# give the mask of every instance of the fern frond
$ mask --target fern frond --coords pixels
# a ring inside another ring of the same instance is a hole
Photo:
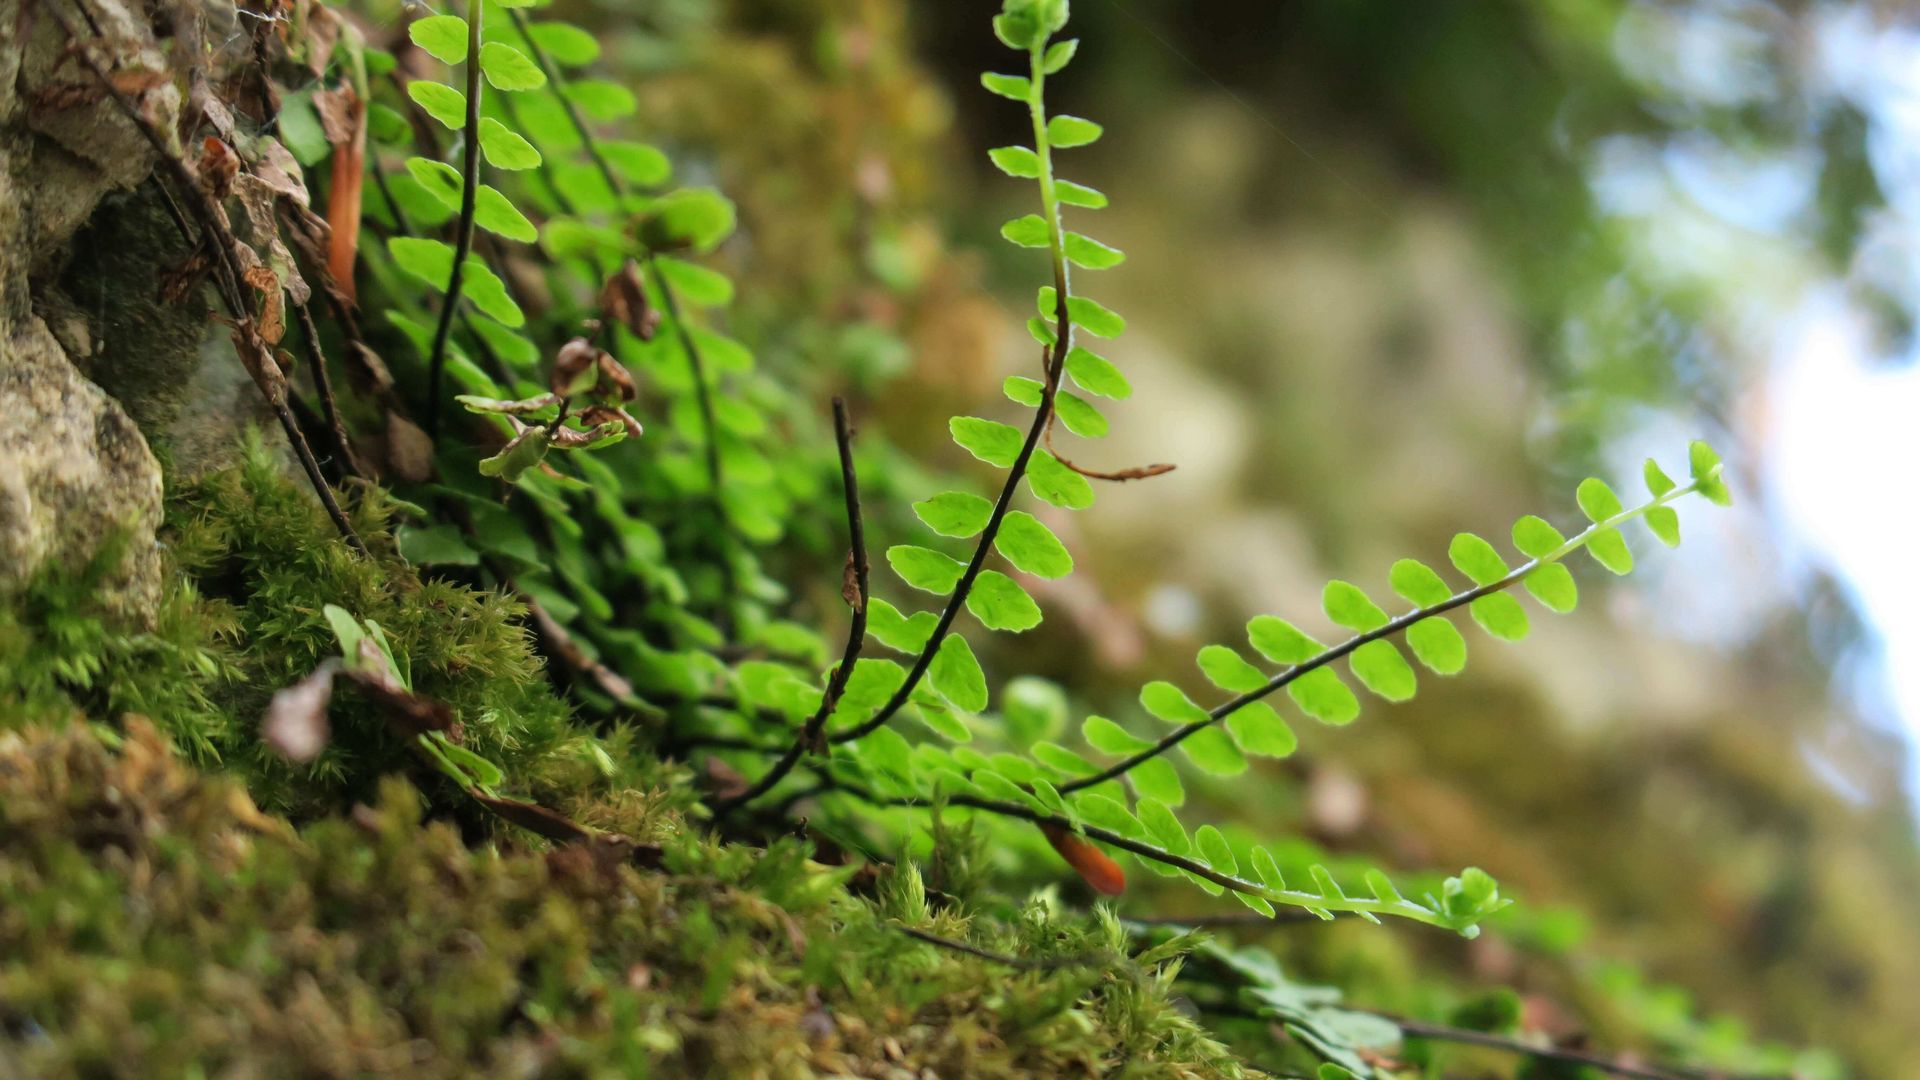
[[[1183,743],[1196,767],[1227,776],[1245,768],[1240,750],[1291,749],[1295,740],[1263,700],[1283,688],[1305,713],[1327,724],[1343,725],[1358,717],[1359,699],[1330,665],[1345,658],[1354,677],[1373,694],[1394,703],[1411,699],[1418,689],[1415,672],[1389,639],[1403,635],[1418,661],[1439,675],[1455,675],[1465,667],[1466,641],[1443,615],[1463,607],[1490,636],[1517,641],[1528,634],[1527,614],[1507,591],[1519,584],[1552,612],[1572,612],[1578,591],[1564,560],[1582,549],[1611,572],[1624,575],[1633,564],[1620,527],[1642,519],[1662,542],[1678,543],[1678,520],[1669,504],[1696,492],[1721,505],[1730,500],[1718,456],[1705,442],[1695,442],[1690,449],[1691,483],[1677,486],[1650,459],[1646,473],[1650,499],[1627,509],[1603,481],[1591,478],[1581,483],[1576,497],[1590,524],[1569,539],[1540,517],[1524,516],[1512,527],[1513,545],[1526,559],[1511,568],[1493,544],[1471,533],[1458,534],[1448,549],[1451,563],[1474,585],[1452,592],[1437,572],[1414,560],[1400,560],[1389,575],[1394,591],[1416,607],[1392,618],[1357,586],[1337,579],[1326,586],[1322,605],[1329,620],[1356,632],[1343,642],[1327,647],[1278,617],[1261,615],[1248,622],[1249,643],[1270,662],[1288,666],[1269,677],[1224,644],[1203,647],[1197,662],[1210,683],[1237,696],[1204,711],[1174,685],[1155,681],[1141,691],[1141,704],[1151,715],[1178,726],[1163,738],[1132,750],[1117,763],[1060,786],[1066,795],[1113,780]],[[1224,722],[1233,739],[1220,736],[1216,727]]]

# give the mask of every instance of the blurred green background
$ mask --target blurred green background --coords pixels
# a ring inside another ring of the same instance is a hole
[[[1515,984],[1540,1027],[1734,1061],[1749,1038],[1828,1048],[1858,1077],[1920,1076],[1920,877],[1910,736],[1920,725],[1920,577],[1910,569],[1911,465],[1920,458],[1920,384],[1912,359],[1920,157],[1920,22],[1897,3],[1610,2],[1606,0],[1077,0],[1079,60],[1049,87],[1050,106],[1107,124],[1068,174],[1111,195],[1099,232],[1131,257],[1089,286],[1131,321],[1112,353],[1138,392],[1109,410],[1115,435],[1073,455],[1098,468],[1174,461],[1175,474],[1102,490],[1092,512],[1052,520],[1089,570],[1036,595],[1059,617],[986,663],[996,680],[1025,670],[1057,680],[1093,711],[1122,710],[1144,678],[1191,680],[1193,650],[1265,611],[1311,622],[1329,575],[1378,591],[1395,557],[1438,558],[1451,535],[1535,512],[1568,524],[1576,479],[1593,472],[1630,487],[1648,453],[1674,467],[1688,437],[1714,440],[1736,474],[1737,510],[1683,509],[1687,547],[1641,553],[1635,576],[1616,583],[1584,563],[1580,613],[1536,623],[1524,646],[1475,639],[1472,673],[1341,731],[1303,726],[1299,757],[1206,792],[1203,815],[1413,869],[1482,864],[1522,900],[1508,926],[1469,946],[1353,923],[1266,932],[1286,961],[1378,1006],[1412,1005],[1436,985]],[[1022,325],[1044,267],[994,240],[1031,191],[991,170],[984,149],[1023,139],[1025,115],[978,88],[979,71],[1009,65],[988,27],[988,0],[600,0],[564,10],[606,28],[607,63],[634,75],[649,124],[740,201],[743,235],[724,254],[743,283],[739,320],[799,381],[858,392],[860,413],[936,468],[967,468],[942,435],[951,411],[997,415],[999,378],[1035,366]],[[1201,897],[1129,898],[1139,913]]]

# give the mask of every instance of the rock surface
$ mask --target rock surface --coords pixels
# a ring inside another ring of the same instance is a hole
[[[80,372],[101,340],[83,301],[65,302],[51,293],[74,240],[107,195],[133,190],[151,174],[156,154],[79,60],[69,54],[65,31],[30,0],[0,0],[0,595],[16,589],[54,561],[71,567],[89,561],[107,541],[124,535],[129,543],[104,597],[111,606],[138,615],[157,595],[161,562],[153,532],[160,522],[162,486],[159,464],[126,408]],[[180,113],[180,91],[143,7],[118,0],[91,0],[86,8],[118,80],[161,127],[171,130]],[[157,266],[125,287],[152,290],[161,267]],[[118,358],[123,365],[146,362],[137,352]]]

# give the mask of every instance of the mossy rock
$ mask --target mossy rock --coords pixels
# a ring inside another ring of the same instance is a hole
[[[359,1075],[403,1069],[409,1076],[752,1076],[987,1077],[1044,1075],[1235,1076],[1240,1067],[1174,1006],[1160,972],[1125,960],[1120,929],[1031,906],[995,944],[1039,959],[1027,970],[928,945],[898,932],[896,918],[964,935],[964,919],[930,912],[912,870],[883,879],[873,901],[847,891],[848,870],[819,866],[791,839],[761,851],[684,835],[669,839],[658,870],[611,862],[579,847],[545,851],[469,847],[447,823],[422,823],[420,795],[398,779],[383,784],[375,805],[297,828],[261,812],[234,782],[194,772],[149,725],[135,720],[117,752],[84,727],[0,735],[0,1073],[11,1075]],[[1112,962],[1046,964],[1046,958],[1105,954]]]

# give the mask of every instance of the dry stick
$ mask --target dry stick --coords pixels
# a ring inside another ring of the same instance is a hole
[[[1115,957],[1109,954],[1087,953],[1056,957],[1021,957],[986,949],[900,923],[893,923],[894,928],[904,935],[922,942],[1010,967],[1025,970],[1048,970],[1072,967],[1105,967],[1114,964]]]
[[[1514,1038],[1409,1019],[1368,1009],[1352,1009],[1356,1012],[1377,1017],[1395,1025],[1404,1036],[1478,1046],[1523,1055],[1541,1060],[1587,1067],[1638,1080],[1789,1080],[1784,1077],[1751,1076],[1678,1067],[1663,1070],[1630,1064],[1601,1055],[1553,1047],[1543,1047]],[[1270,1023],[1281,1022],[1278,1017],[1229,1002],[1209,1002],[1198,1005],[1201,1011],[1218,1015]]]
[[[1084,467],[1067,457],[1053,445],[1053,426],[1050,421],[1044,439],[1045,447],[1063,466],[1086,478],[1111,482],[1122,482],[1149,478],[1175,471],[1175,464],[1162,463],[1111,471],[1096,470]]]
[[[1403,1018],[1383,1013],[1373,1013],[1397,1025],[1405,1036],[1479,1046],[1525,1055],[1543,1060],[1588,1067],[1638,1080],[1686,1080],[1690,1077],[1720,1080],[1740,1080],[1733,1074],[1690,1070],[1672,1071],[1628,1064],[1609,1057],[1573,1050],[1538,1046],[1515,1039],[1493,1034]],[[1746,1080],[1761,1080],[1754,1076]]]
[[[856,727],[832,736],[830,742],[842,744],[860,739],[885,725],[910,698],[919,681],[925,674],[957,616],[992,549],[992,545],[1043,431],[1046,419],[1052,413],[1050,395],[1042,403],[992,511],[973,555],[932,633],[900,688],[872,718]],[[1060,308],[1060,320],[1066,322],[1064,302]],[[1050,364],[1050,373],[1058,364]]]
[[[317,326],[311,312],[309,303],[303,302],[295,305],[307,348],[308,361],[324,415],[348,475],[361,478],[366,475],[352,450],[349,437],[339,412]]]
[[[456,230],[454,258],[429,358],[429,397],[427,415],[427,431],[430,436],[437,436],[445,355],[454,315],[460,301],[464,264],[472,245],[479,174],[480,147],[479,130],[482,84],[480,59],[483,5],[476,0],[470,0],[467,6],[468,28],[468,48],[466,75],[467,108],[464,139],[462,202]]]
[[[37,6],[60,26],[83,61],[113,101],[156,152],[160,163],[174,178],[205,233],[217,261],[214,276],[233,321],[235,335],[244,335],[246,347],[239,349],[241,361],[275,413],[324,509],[343,537],[358,553],[367,554],[366,548],[335,499],[287,401],[286,381],[258,330],[240,287],[245,279],[234,251],[239,242],[223,223],[219,209],[183,161],[173,153],[164,135],[113,82],[107,65],[93,51],[91,43],[81,37],[70,19],[50,0],[37,0]],[[81,4],[78,9],[91,25],[92,17]]]
[[[824,726],[846,688],[864,644],[868,616],[869,570],[852,444],[853,433],[844,399],[837,396],[832,402],[850,536],[848,566],[853,581],[843,583],[843,591],[852,609],[848,638],[840,664],[833,673],[820,705],[790,747],[759,781],[737,795],[714,804],[716,817],[767,793],[789,773],[807,751],[820,752],[825,749]]]
[[[1365,645],[1394,635],[1427,618],[1441,615],[1518,583],[1543,565],[1562,559],[1608,528],[1615,528],[1656,508],[1701,489],[1699,481],[1675,488],[1647,503],[1593,523],[1549,554],[1532,558],[1498,579],[1454,595],[1433,605],[1414,609],[1328,649],[1313,658],[1282,671],[1260,687],[1241,694],[1209,710],[1205,720],[1193,721],[1178,728],[1150,746],[1103,770],[1058,786],[1063,796],[1117,778],[1146,761],[1164,753],[1192,735],[1219,722],[1240,709],[1283,688],[1299,678],[1348,655]]]

